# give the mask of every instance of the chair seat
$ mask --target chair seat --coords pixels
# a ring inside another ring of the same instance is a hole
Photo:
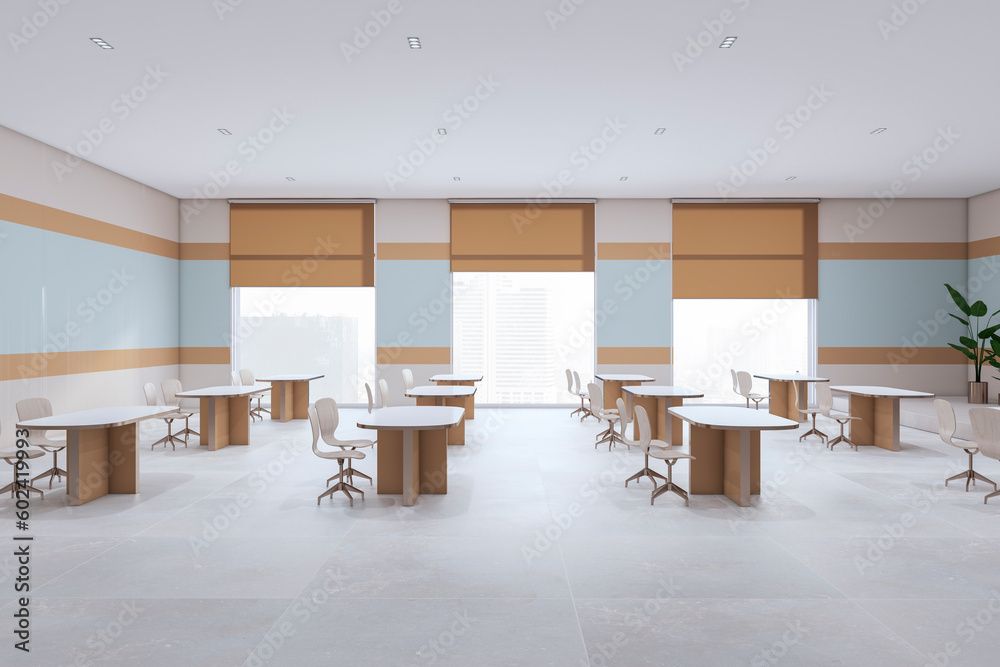
[[[370,447],[375,445],[377,441],[369,440],[354,440],[350,441],[338,441],[336,446],[341,447],[359,448],[366,447]]]
[[[64,450],[67,446],[65,442],[61,443],[47,444],[40,444],[34,445],[46,452],[56,452]]]
[[[764,395],[755,393],[751,393],[747,395],[749,396],[748,397],[753,400],[757,400],[766,398],[770,397],[768,395]]]
[[[349,459],[358,460],[366,458],[366,454],[363,452],[352,450],[338,450],[340,451],[318,452],[317,455],[323,458],[335,460],[345,460]]]
[[[798,408],[798,411],[803,414],[809,415],[818,414],[822,414],[822,411],[818,408]]]
[[[663,460],[691,459],[695,458],[693,455],[679,450],[663,449],[652,449],[651,447],[648,453],[650,457]]]
[[[48,453],[40,449],[26,448],[27,449],[15,450],[6,450],[0,451],[0,458],[4,459],[7,463],[14,465],[19,457],[18,451],[23,452],[21,457],[31,459],[37,458],[45,456]]]
[[[822,415],[828,418],[838,421],[844,420],[846,421],[860,419],[862,418],[858,416],[852,416],[846,413],[837,413],[832,412]]]

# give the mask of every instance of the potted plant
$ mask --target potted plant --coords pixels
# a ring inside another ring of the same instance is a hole
[[[968,383],[968,403],[973,404],[987,404],[988,383],[982,381],[982,366],[987,363],[996,368],[1000,368],[998,357],[1000,353],[1000,339],[995,335],[1000,329],[1000,325],[991,325],[991,321],[1000,311],[1000,309],[988,317],[985,328],[980,328],[981,318],[987,315],[988,309],[984,302],[979,300],[970,305],[962,295],[949,284],[945,284],[955,304],[965,317],[948,313],[966,327],[967,334],[959,337],[960,344],[948,343],[952,347],[961,352],[974,363],[975,380]],[[990,340],[990,345],[985,344]]]

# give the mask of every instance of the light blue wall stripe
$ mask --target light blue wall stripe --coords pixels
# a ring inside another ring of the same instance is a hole
[[[232,308],[231,303],[230,268],[228,260],[181,260],[180,265],[180,346],[185,347],[227,347],[230,343]]]
[[[946,282],[956,286],[964,284],[967,276],[967,262],[963,260],[820,260],[819,265],[818,346],[823,347],[891,347],[904,345],[918,332],[934,333],[936,329],[930,323],[938,311],[956,312],[944,286]],[[948,323],[940,327],[924,346],[943,347],[961,335],[961,325],[947,317]]]
[[[400,335],[405,333],[410,339],[409,347],[449,347],[451,343],[452,284],[449,260],[379,260],[376,265],[377,307],[377,347],[387,347],[401,344]]]
[[[983,300],[992,312],[1000,308],[1000,256],[991,256],[982,258],[976,258],[968,260],[967,288],[973,293],[965,292],[966,296],[974,300]]]
[[[672,289],[671,262],[666,260],[597,260],[596,265],[595,285],[596,289],[595,317],[597,322],[596,341],[597,347],[669,347],[671,343],[671,299]],[[603,312],[607,316],[602,324],[601,317]]]
[[[177,319],[178,299],[178,261],[172,259],[4,221],[0,223],[0,301],[3,305],[4,334],[0,353],[9,354],[45,351],[77,351],[177,347],[179,339]]]

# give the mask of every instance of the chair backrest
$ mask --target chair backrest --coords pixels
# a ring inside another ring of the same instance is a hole
[[[231,380],[233,386],[242,386],[242,379],[239,371],[235,370],[231,372]]]
[[[255,384],[255,378],[253,372],[249,369],[241,369],[239,373],[243,386],[251,386]]]
[[[833,395],[828,383],[824,382],[815,383],[817,406],[823,416],[829,417],[833,407]],[[798,392],[796,392],[796,401],[797,397]]]
[[[603,408],[604,400],[602,391],[599,385],[595,383],[588,383],[588,399],[591,412],[600,419],[600,412]]]
[[[578,393],[582,390],[582,386],[580,377],[578,371],[573,371],[574,383],[574,387]]]
[[[404,391],[407,392],[413,387],[413,375],[411,370],[405,367],[402,371],[402,375],[404,387]]]
[[[638,443],[632,440],[626,436],[626,428],[632,421],[631,416],[627,409],[625,401],[623,398],[619,397],[616,402],[620,417],[621,433],[620,435],[624,443],[628,446],[636,446]]]
[[[975,443],[983,455],[1000,461],[1000,410],[992,408],[971,408],[969,414]]]
[[[652,437],[650,422],[648,415],[644,407],[640,405],[636,405],[634,409],[635,411],[635,421],[638,427],[639,435],[639,439],[635,443],[644,453],[648,453]]]
[[[752,378],[748,371],[737,371],[737,381],[738,393],[746,399],[752,391]]]
[[[367,396],[368,405],[367,407],[369,415],[373,412],[374,404],[372,390],[370,386],[366,381],[365,386]]]
[[[25,399],[17,402],[15,406],[19,421],[24,421],[52,416],[52,409],[51,402],[46,398],[38,397]]]
[[[147,406],[158,406],[158,401],[155,385],[152,383],[144,383],[143,389]]]
[[[573,379],[573,375],[571,369],[567,368],[565,372],[566,372],[567,384],[567,389],[570,394],[575,394],[574,389]]]
[[[743,395],[740,390],[737,371],[735,369],[731,369],[732,380],[733,384],[733,391],[739,395]]]
[[[378,382],[380,398],[381,407],[389,407],[389,390],[387,381],[384,379],[379,379]]]
[[[176,397],[177,393],[182,391],[182,386],[179,379],[165,379],[161,381],[161,389],[163,396],[165,405],[175,407],[179,407],[180,399]]]
[[[307,411],[312,433],[312,449],[315,454],[319,455],[318,442],[320,435],[320,428],[318,415],[314,406],[309,406]]]
[[[331,398],[320,398],[315,401],[313,408],[317,416],[319,432],[319,436],[326,444],[337,446],[337,439],[334,434],[339,424],[339,410],[336,401]]]
[[[956,446],[960,446],[952,440],[957,430],[957,422],[953,406],[950,402],[942,399],[934,399],[934,405],[937,415],[939,430],[939,435],[943,442],[950,445]]]

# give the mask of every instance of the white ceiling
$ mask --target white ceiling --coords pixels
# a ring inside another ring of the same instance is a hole
[[[240,172],[216,197],[535,197],[564,170],[564,197],[719,197],[718,182],[770,138],[773,154],[733,197],[869,197],[900,179],[907,197],[967,197],[1000,187],[1000,142],[997,32],[1000,4],[978,0],[765,0],[366,0],[164,0],[155,3],[132,0],[41,0],[60,9],[16,53],[10,41],[40,9],[40,0],[7,0],[0,5],[0,23],[7,43],[0,47],[0,124],[62,149],[77,145],[101,125],[113,128],[87,158],[93,162],[178,197],[192,197],[232,160]],[[450,132],[414,174],[391,190],[384,175],[442,126]],[[348,63],[339,46],[389,5],[402,10]],[[679,72],[673,57],[726,9],[731,21],[701,54]],[[268,125],[276,107],[295,116],[252,162],[239,145]],[[791,137],[775,123],[807,101],[813,86],[833,93]],[[475,91],[481,76],[501,83],[460,125],[443,114]],[[926,171],[907,170],[910,157],[930,148],[943,127],[960,136]],[[119,97],[142,83],[148,66],[168,74],[126,118]],[[575,153],[616,119],[626,127],[592,162]],[[885,37],[878,24],[891,25],[894,5],[916,11]],[[576,9],[553,29],[546,14],[562,6]],[[739,36],[733,49],[716,48],[727,35]],[[90,38],[103,37],[114,49],[100,50]],[[408,49],[408,36],[419,36],[423,49]]]

